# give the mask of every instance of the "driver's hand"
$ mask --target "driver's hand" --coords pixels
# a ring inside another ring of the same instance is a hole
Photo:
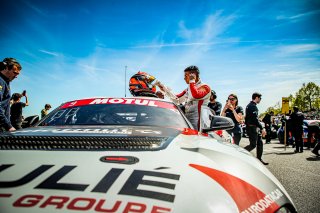
[[[189,78],[189,80],[195,80],[196,78],[196,74],[192,73],[190,73]]]

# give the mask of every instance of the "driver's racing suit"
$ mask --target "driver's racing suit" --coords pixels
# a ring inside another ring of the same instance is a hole
[[[208,85],[203,83],[202,83],[200,79],[196,84],[194,81],[190,81],[188,88],[179,94],[175,95],[179,98],[179,102],[181,103],[185,101],[185,114],[186,116],[193,126],[195,128],[199,131],[200,125],[200,117],[201,107],[203,106],[207,106],[209,102],[211,93],[211,89]]]

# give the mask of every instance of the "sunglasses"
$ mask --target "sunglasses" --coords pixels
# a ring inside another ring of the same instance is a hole
[[[228,100],[229,100],[233,101],[237,99],[235,98],[228,98]]]

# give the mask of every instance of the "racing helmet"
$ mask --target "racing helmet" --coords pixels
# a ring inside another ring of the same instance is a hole
[[[151,75],[147,74],[149,73],[139,71],[139,72],[135,74],[130,78],[129,83],[129,87],[130,93],[134,96],[140,96],[157,97],[155,93],[156,91],[155,85],[154,87],[152,84],[152,83],[155,79],[155,77]]]

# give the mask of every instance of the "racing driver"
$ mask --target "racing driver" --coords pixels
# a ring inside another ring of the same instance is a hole
[[[189,85],[186,89],[175,96],[179,99],[179,103],[184,103],[185,110],[185,114],[193,126],[195,128],[199,130],[200,124],[200,116],[201,106],[207,106],[210,100],[211,91],[210,87],[206,84],[201,82],[199,74],[200,74],[199,68],[196,66],[188,66],[184,71],[184,78],[185,82]],[[164,91],[164,86],[160,84],[159,88]]]

